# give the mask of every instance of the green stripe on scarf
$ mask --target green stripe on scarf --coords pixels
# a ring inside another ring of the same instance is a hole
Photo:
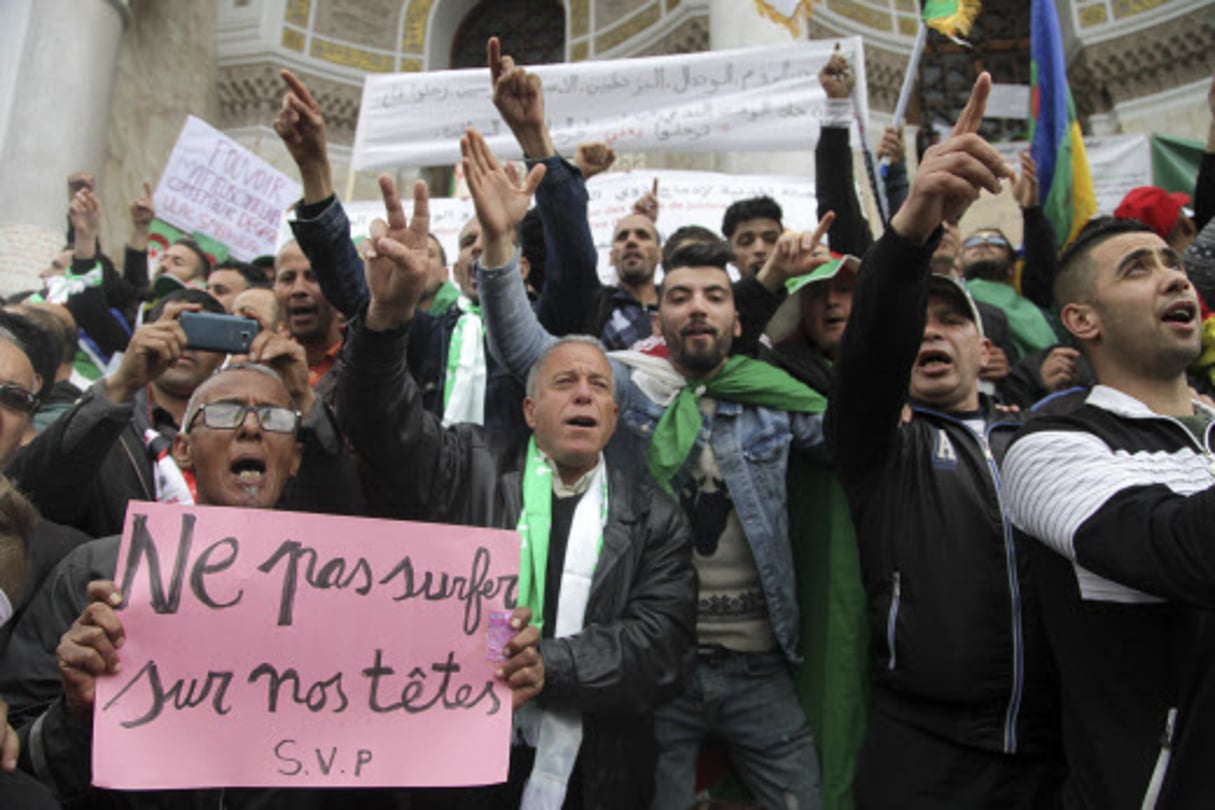
[[[531,624],[542,629],[549,543],[552,523],[552,503],[554,496],[552,480],[553,470],[539,450],[533,434],[529,441],[521,485],[523,504],[517,527],[521,540],[517,606],[530,607],[532,614]],[[599,518],[601,528],[596,545],[596,558],[601,550],[603,540],[602,529],[608,513],[607,474],[602,477],[602,506]]]
[[[685,463],[704,422],[698,403],[699,396],[705,395],[721,400],[782,410],[809,413],[823,413],[826,408],[826,398],[782,370],[764,362],[741,356],[729,358],[718,375],[706,380],[689,380],[663,414],[656,427],[647,450],[647,463],[654,480],[670,494],[672,479]]]

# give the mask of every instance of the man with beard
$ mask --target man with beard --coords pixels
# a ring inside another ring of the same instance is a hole
[[[697,614],[698,659],[686,691],[657,710],[656,735],[660,750],[655,808],[689,807],[694,803],[695,763],[702,739],[713,735],[724,741],[743,780],[765,806],[820,807],[818,765],[814,742],[794,693],[789,663],[797,659],[798,612],[786,510],[786,473],[790,448],[809,449],[821,446],[821,397],[769,364],[730,354],[741,327],[726,266],[733,254],[727,244],[688,244],[673,253],[659,295],[655,331],[663,335],[670,359],[633,351],[610,353],[617,402],[623,417],[605,451],[608,463],[679,496],[693,529],[695,566],[701,583]],[[509,232],[526,211],[533,184],[515,189],[478,133],[471,129],[461,143],[465,172],[483,230],[484,251],[479,261],[482,302],[492,346],[512,372],[521,379],[552,342],[527,305]]]
[[[336,309],[325,296],[309,259],[296,241],[292,240],[281,248],[275,259],[275,277],[274,290],[280,314],[284,317],[290,336],[303,346],[307,354],[310,382],[314,386],[332,366],[342,345],[342,325]]]
[[[1076,410],[1031,421],[1014,440],[1004,462],[1006,504],[1015,524],[1033,539],[1027,545],[1062,686],[1064,743],[1068,761],[1065,807],[1207,807],[1215,790],[1210,751],[1215,750],[1215,705],[1212,694],[1215,564],[1210,535],[1215,514],[1212,430],[1215,412],[1192,396],[1185,371],[1201,351],[1200,305],[1175,250],[1161,237],[1136,221],[1099,218],[1087,224],[1064,255],[1055,289],[1063,326],[1075,337],[1093,367],[1098,382]]]

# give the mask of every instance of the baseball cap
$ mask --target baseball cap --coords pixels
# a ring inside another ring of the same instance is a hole
[[[928,295],[943,298],[952,302],[957,311],[969,319],[975,324],[980,336],[984,336],[982,320],[973,298],[963,283],[954,277],[933,273],[929,277]]]
[[[1126,195],[1115,210],[1114,216],[1123,219],[1135,219],[1147,225],[1163,239],[1167,240],[1177,224],[1180,214],[1191,204],[1191,196],[1181,192],[1168,192],[1155,186],[1142,186],[1133,189]]]

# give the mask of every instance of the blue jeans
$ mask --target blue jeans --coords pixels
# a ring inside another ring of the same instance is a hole
[[[703,738],[718,738],[726,745],[736,772],[762,806],[774,810],[821,810],[820,771],[816,746],[797,699],[787,663],[780,653],[747,654],[724,651],[700,656],[684,693],[656,710],[655,729],[659,752],[653,810],[685,810],[695,804],[695,766]]]

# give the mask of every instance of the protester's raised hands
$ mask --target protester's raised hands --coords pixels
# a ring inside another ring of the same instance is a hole
[[[155,379],[179,358],[186,349],[187,339],[179,320],[182,311],[198,311],[202,308],[198,304],[175,301],[167,304],[161,316],[156,322],[142,324],[133,334],[117,370],[106,378],[106,392],[113,402],[126,402],[131,400],[136,393]]]
[[[69,205],[69,217],[74,231],[74,257],[81,259],[92,259],[97,253],[96,241],[100,228],[100,205],[92,191],[83,187],[72,199]]]
[[[660,212],[660,205],[658,197],[658,191],[659,181],[657,177],[653,181],[652,189],[637,200],[633,206],[633,213],[648,217],[652,222],[656,223]]]
[[[1010,373],[1010,366],[1008,357],[998,346],[992,345],[988,348],[987,355],[979,370],[979,379],[995,383],[1004,379]]]
[[[990,74],[983,72],[976,81],[969,100],[959,117],[952,135],[928,149],[912,181],[908,197],[891,221],[892,229],[906,239],[919,244],[926,242],[943,220],[957,220],[977,198],[983,188],[998,194],[1002,177],[1013,179],[1013,173],[999,153],[977,134],[991,86]]]
[[[425,286],[429,272],[428,255],[429,212],[427,187],[423,181],[417,181],[414,186],[412,217],[407,221],[394,181],[387,175],[380,175],[379,183],[386,210],[386,220],[377,219],[372,223],[369,238],[364,244],[365,274],[371,297],[365,322],[368,328],[374,331],[393,329],[412,320],[418,301]]]
[[[599,142],[577,144],[573,161],[577,166],[586,180],[609,169],[615,161],[616,157],[613,149],[605,143]]]
[[[131,201],[129,208],[132,226],[132,236],[130,243],[137,249],[146,249],[147,242],[151,224],[156,215],[153,200],[153,192],[149,182],[145,180],[143,184],[144,195]],[[142,246],[135,243],[141,242]]]
[[[1024,209],[1040,206],[1039,193],[1039,188],[1036,163],[1028,150],[1024,150],[1019,153],[1020,165],[1021,170],[1013,186],[1013,194],[1019,206]]]
[[[532,197],[546,171],[544,164],[538,164],[532,168],[525,181],[521,183],[514,165],[500,165],[481,135],[471,127],[461,141],[462,163],[465,176],[482,231],[483,253],[481,259],[483,266],[500,267],[508,261],[513,251],[513,231],[526,213]]]
[[[846,99],[850,97],[855,84],[855,75],[841,51],[837,42],[834,52],[819,73],[819,80],[828,98],[839,99]]]
[[[315,394],[309,382],[309,370],[305,348],[300,343],[270,331],[261,331],[254,339],[249,349],[248,357],[251,362],[263,364],[275,370],[281,377],[287,390],[296,403],[301,415],[306,417],[315,403]]]
[[[540,637],[539,629],[531,623],[531,610],[526,607],[516,607],[512,613],[510,626],[519,632],[502,648],[506,659],[494,674],[508,684],[512,693],[512,708],[517,711],[530,699],[542,691],[545,677],[544,663],[538,648]]]
[[[69,203],[81,189],[86,189],[93,191],[95,187],[95,177],[93,173],[84,170],[73,172],[67,176],[67,194]]]
[[[125,632],[115,610],[123,601],[123,594],[112,581],[96,580],[88,584],[89,604],[62,637],[57,649],[57,658],[64,690],[64,700],[69,711],[79,719],[86,722],[90,720],[95,696],[96,678],[104,674],[113,674],[121,671],[122,666],[117,653],[125,641]]]
[[[834,212],[828,210],[813,231],[801,232],[786,232],[779,237],[774,248],[756,277],[757,281],[767,289],[774,292],[782,288],[788,280],[808,273],[831,260],[829,248],[821,243],[835,218]]]
[[[317,203],[333,194],[331,174],[327,154],[325,121],[320,106],[313,97],[307,87],[292,71],[284,69],[279,73],[287,88],[273,126],[299,168],[304,188],[304,199],[306,203]]]
[[[487,58],[493,86],[493,103],[515,137],[527,158],[538,159],[550,156],[556,152],[550,140],[545,114],[543,87],[539,77],[516,65],[512,57],[501,53],[500,43],[497,37],[490,37],[487,46]]]
[[[892,164],[900,164],[904,162],[905,156],[905,143],[903,139],[903,130],[901,126],[897,128],[889,125],[885,131],[876,151],[877,159],[887,159]]]

